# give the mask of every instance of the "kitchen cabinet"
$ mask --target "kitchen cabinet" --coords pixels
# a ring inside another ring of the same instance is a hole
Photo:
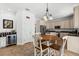
[[[67,50],[74,52],[79,54],[79,45],[78,47],[79,43],[79,37],[75,36],[68,36],[67,41]]]
[[[4,37],[0,37],[0,48],[5,47],[9,45],[16,44],[17,43],[16,34],[11,34],[13,35],[8,35]]]
[[[79,28],[79,6],[76,6],[74,9],[74,28]]]

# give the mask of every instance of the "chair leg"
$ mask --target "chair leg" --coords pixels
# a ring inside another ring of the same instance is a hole
[[[48,48],[47,51],[47,56],[50,56],[50,48]]]
[[[54,49],[54,56],[56,56],[56,51]]]
[[[54,56],[55,51],[54,50],[53,48],[51,56]]]
[[[41,57],[43,54],[41,50],[41,52]]]
[[[50,48],[50,56],[52,56],[52,50]]]
[[[61,52],[60,56],[64,56],[64,50],[62,51]]]
[[[34,50],[34,56],[36,56],[37,55],[36,50],[35,48]]]
[[[51,52],[50,55],[53,56],[54,56],[55,52],[55,50],[53,49],[49,52]]]

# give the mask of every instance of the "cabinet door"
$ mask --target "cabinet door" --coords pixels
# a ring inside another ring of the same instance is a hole
[[[3,47],[7,46],[6,45],[6,37],[1,37],[0,40],[0,48]]]
[[[67,44],[67,49],[73,52],[78,53],[79,53],[79,45],[78,47],[79,43],[79,37],[75,37],[72,36],[68,37]]]
[[[11,44],[11,41],[12,37],[13,36],[9,35],[7,37],[7,44]]]
[[[11,42],[12,44],[16,44],[16,35],[12,35],[11,38]]]

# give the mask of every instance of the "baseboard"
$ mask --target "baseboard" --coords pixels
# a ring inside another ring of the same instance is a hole
[[[34,41],[27,41],[29,42],[17,43],[17,45],[23,45],[28,43],[32,43]]]
[[[24,45],[24,43],[17,43],[17,45]]]
[[[33,42],[28,42],[24,44],[32,43]]]

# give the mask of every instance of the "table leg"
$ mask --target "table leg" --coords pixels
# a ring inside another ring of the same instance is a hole
[[[58,32],[58,37],[60,37],[60,32]]]

